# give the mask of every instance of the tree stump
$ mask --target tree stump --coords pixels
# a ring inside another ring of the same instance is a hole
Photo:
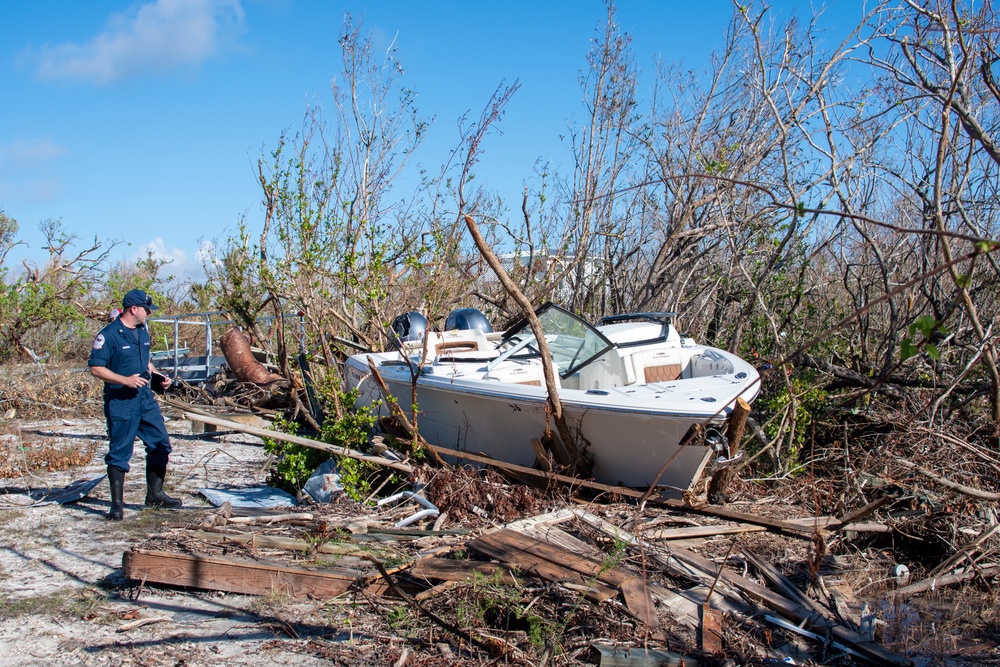
[[[734,409],[729,419],[726,436],[732,458],[736,458],[740,450],[739,448],[750,412],[750,405],[743,398],[738,398]],[[726,501],[726,491],[731,480],[735,473],[736,465],[729,465],[715,471],[709,483],[707,495],[709,504],[724,505]]]

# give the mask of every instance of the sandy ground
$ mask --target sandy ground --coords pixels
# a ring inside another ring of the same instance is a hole
[[[58,472],[40,472],[0,481],[0,557],[0,665],[330,665],[320,654],[324,643],[352,638],[339,632],[337,614],[315,604],[268,600],[251,596],[139,586],[123,578],[122,553],[166,525],[184,525],[212,507],[198,492],[199,488],[226,488],[263,484],[265,454],[258,440],[236,433],[193,435],[190,421],[167,419],[174,449],[166,489],[185,502],[183,511],[144,510],[144,457],[140,444],[125,486],[126,514],[124,522],[107,522],[108,486],[105,479],[79,503],[30,507],[31,498],[24,492],[63,488],[74,481],[104,475],[104,422],[96,419],[65,419],[19,423],[4,434],[8,444],[61,441],[93,446],[95,452],[89,464]],[[163,619],[134,629],[121,629],[139,619]]]

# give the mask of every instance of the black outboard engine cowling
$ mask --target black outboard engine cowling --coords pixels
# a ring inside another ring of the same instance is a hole
[[[428,327],[428,321],[422,314],[416,311],[397,316],[391,323],[391,328],[398,341],[414,341],[421,340]]]
[[[493,329],[489,321],[483,313],[477,309],[473,308],[461,308],[453,311],[448,315],[445,325],[445,330],[464,330],[477,329],[485,333],[492,333]]]

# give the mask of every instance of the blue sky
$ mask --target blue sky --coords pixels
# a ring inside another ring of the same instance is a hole
[[[130,244],[115,251],[116,259],[135,259],[150,249],[175,261],[171,272],[196,276],[198,244],[231,234],[244,214],[254,229],[261,221],[260,190],[255,174],[255,162],[285,129],[299,129],[308,105],[329,106],[329,83],[340,67],[338,37],[345,11],[354,14],[383,48],[395,39],[407,86],[415,91],[422,114],[436,117],[427,140],[410,165],[436,171],[458,141],[457,121],[466,111],[477,116],[501,81],[522,83],[500,126],[502,134],[490,137],[476,179],[515,202],[539,158],[567,170],[572,158],[560,137],[582,109],[578,77],[605,10],[601,0],[476,2],[233,0],[149,0],[144,2],[41,0],[4,3],[0,20],[0,209],[20,223],[20,238],[28,244],[8,255],[8,264],[44,260],[39,222],[56,218],[81,241],[124,239]],[[733,5],[725,0],[679,1],[621,1],[617,19],[632,37],[636,62],[648,77],[658,57],[702,70],[712,49],[720,47]],[[862,2],[841,2],[824,19],[831,45],[860,18]],[[773,2],[777,16],[811,16],[811,4],[803,0]]]

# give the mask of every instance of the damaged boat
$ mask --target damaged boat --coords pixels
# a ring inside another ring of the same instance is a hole
[[[729,455],[722,428],[739,397],[751,403],[759,392],[759,374],[752,365],[732,353],[697,343],[674,328],[674,313],[638,313],[605,317],[595,326],[551,303],[537,309],[552,361],[566,422],[594,460],[593,478],[600,483],[643,488],[654,482],[676,492],[688,489],[699,479],[714,452]],[[389,414],[369,367],[370,359],[401,408],[411,407],[415,385],[418,432],[431,444],[476,453],[523,466],[536,465],[536,452],[530,442],[547,432],[548,409],[543,367],[537,342],[526,319],[497,334],[479,310],[461,309],[450,314],[444,331],[431,331],[419,312],[401,316],[392,323],[397,349],[390,352],[354,354],[344,363],[347,389],[358,389],[357,407],[378,405],[382,415]],[[681,447],[682,440],[694,423],[706,427],[706,439]]]

